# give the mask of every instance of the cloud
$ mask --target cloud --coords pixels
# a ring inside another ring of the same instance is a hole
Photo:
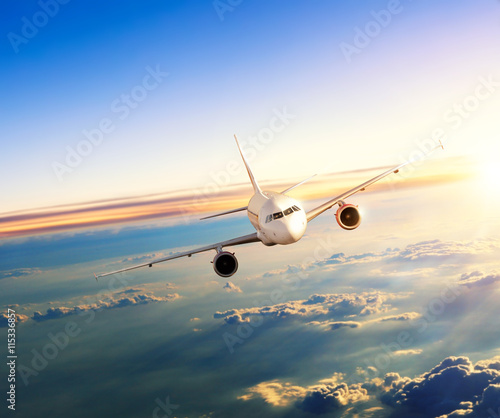
[[[440,263],[450,258],[459,257],[462,263],[466,257],[471,257],[492,253],[500,250],[500,239],[491,238],[469,241],[446,241],[437,240],[424,241],[409,245],[403,249],[395,248],[388,248],[382,251],[348,255],[344,253],[336,253],[325,259],[319,259],[303,264],[289,265],[283,269],[275,270],[252,278],[254,279],[285,275],[298,275],[314,271],[318,266],[322,271],[335,270],[341,267],[359,265],[368,265],[383,262],[388,271],[383,271],[377,266],[371,273],[385,277],[402,276],[406,277],[410,275],[414,276],[431,275],[434,270],[422,263]],[[415,263],[416,269],[400,269],[400,263],[404,263],[408,267],[410,263]]]
[[[336,330],[342,328],[348,327],[349,328],[357,328],[361,326],[361,322],[349,321],[333,321],[335,322],[330,322],[328,325],[331,330]]]
[[[421,349],[407,349],[405,350],[400,350],[394,351],[393,350],[392,355],[397,356],[417,355],[418,355],[422,354],[423,350]]]
[[[385,312],[390,308],[386,302],[390,299],[401,296],[382,292],[366,292],[361,294],[316,294],[311,296],[306,300],[291,301],[274,305],[261,307],[255,307],[243,309],[234,309],[214,313],[214,319],[222,318],[229,324],[235,324],[245,322],[250,322],[251,317],[260,315],[277,319],[308,317],[319,317],[323,316],[327,317],[342,318],[356,316],[363,316]]]
[[[403,250],[396,248],[389,248],[384,251],[377,253],[367,253],[355,255],[347,257],[342,253],[334,255],[325,261],[325,264],[352,264],[379,261],[383,259],[386,261],[420,261],[445,258],[456,256],[479,255],[492,252],[500,249],[500,240],[492,238],[469,241],[452,241],[444,242],[438,239],[420,242],[406,246]]]
[[[265,273],[257,277],[264,278],[269,278],[282,275],[285,274],[292,274],[297,273],[304,269],[305,266],[301,265],[287,265],[287,267],[285,268],[272,270]]]
[[[297,407],[307,412],[310,412],[316,414],[323,414],[331,411],[336,410],[351,404],[370,400],[367,389],[362,388],[360,384],[354,384],[349,386],[345,383],[340,383],[338,384],[325,384],[319,385],[311,389],[303,399],[297,403]]]
[[[159,297],[147,294],[137,294],[133,296],[115,298],[114,296],[107,298],[103,301],[101,300],[93,304],[84,304],[69,308],[62,306],[54,308],[50,308],[43,314],[38,311],[34,312],[32,319],[38,322],[40,322],[52,319],[56,319],[81,313],[86,311],[93,310],[111,309],[157,302],[169,302],[179,298],[179,294],[171,294]],[[117,296],[128,291],[123,291],[115,294]]]
[[[0,279],[11,278],[17,279],[26,276],[31,276],[37,274],[41,274],[42,272],[43,271],[39,268],[35,267],[36,268],[19,268],[0,272]]]
[[[137,289],[131,288],[129,289],[115,293],[116,294],[124,294],[137,293],[141,291],[141,289]]]
[[[241,288],[229,281],[223,287],[224,290],[229,293],[242,293],[242,292]]]
[[[467,357],[448,357],[428,372],[414,379],[402,378],[396,373],[388,374],[384,383],[384,389],[380,397],[381,401],[397,410],[406,410],[415,414],[421,414],[426,416],[459,417],[457,416],[480,417],[488,416],[486,413],[489,407],[496,412],[500,406],[500,357],[476,363],[474,366]]]
[[[350,404],[369,400],[368,391],[359,384],[348,385],[340,381],[344,376],[340,373],[336,373],[330,378],[319,381],[317,384],[306,387],[291,384],[290,382],[283,382],[279,380],[274,380],[260,383],[246,390],[247,394],[237,397],[241,400],[246,401],[259,397],[272,406],[283,407],[292,405],[306,412],[317,414],[321,414],[345,407]]]
[[[38,234],[50,234],[82,228],[116,225],[133,222],[172,219],[178,224],[183,220],[206,212],[223,210],[221,206],[221,200],[228,206],[238,205],[242,197],[247,197],[245,193],[246,185],[230,188],[218,192],[218,199],[197,205],[193,199],[194,195],[191,189],[181,190],[165,194],[153,194],[95,201],[41,208],[35,208],[28,211],[18,211],[0,215],[0,221],[3,227],[0,233],[0,238],[15,237]]]
[[[461,284],[469,288],[491,286],[499,282],[500,282],[500,274],[492,273],[487,275],[479,271],[475,271],[468,274],[462,274],[460,281],[460,285]]]
[[[396,321],[403,321],[414,320],[422,316],[420,315],[422,314],[415,312],[407,312],[401,314],[386,316],[379,318],[373,321],[379,322]]]
[[[0,233],[0,238],[15,237],[39,234],[51,234],[83,228],[108,226],[143,221],[153,221],[157,220],[168,221],[173,224],[180,224],[200,215],[228,210],[240,205],[241,201],[249,199],[247,186],[245,182],[219,189],[215,194],[203,195],[203,200],[192,188],[163,193],[157,193],[81,202],[11,212],[0,215],[0,221],[3,227]],[[367,180],[362,177],[363,173],[374,172],[382,167],[372,167],[372,168],[333,174],[338,188],[332,191],[328,175],[310,182],[313,192],[306,192],[305,199],[310,200],[331,198],[332,192],[342,193],[347,188],[351,187],[354,182]],[[407,179],[399,187],[412,187],[428,184],[435,186],[437,182],[456,181],[458,174],[447,175]],[[277,191],[290,186],[283,182],[274,182],[268,185]],[[385,190],[386,186],[380,183],[372,186],[367,193],[372,193],[378,190]],[[459,176],[465,176],[463,168]]]
[[[319,381],[315,384],[305,387],[278,380],[266,381],[247,389],[246,394],[237,398],[246,401],[260,397],[273,406],[292,406],[303,411],[317,415],[326,414],[330,415],[338,410],[346,415],[354,405],[359,416],[365,416],[371,411],[385,412],[383,416],[403,416],[453,418],[466,416],[470,418],[497,417],[500,410],[500,356],[473,364],[466,356],[446,358],[428,372],[414,378],[402,377],[396,372],[387,373],[383,379],[367,377],[374,372],[364,374],[362,370],[357,370],[360,375],[364,375],[365,382],[350,384],[346,382],[344,373],[336,373],[330,378]],[[412,355],[421,354],[421,350],[402,350],[400,355]]]
[[[4,328],[8,326],[8,319],[9,317],[7,313],[5,312],[1,313],[0,314],[0,328]],[[16,323],[20,323],[24,322],[28,320],[28,316],[21,314],[16,314]]]
[[[277,380],[267,382],[263,382],[251,388],[247,389],[248,394],[237,397],[238,399],[246,401],[259,397],[263,398],[264,401],[274,406],[287,406],[296,400],[296,399],[305,395],[307,391],[306,389],[299,386],[294,386],[287,382],[283,383]]]
[[[316,325],[321,327],[328,331],[335,331],[342,328],[358,328],[367,324],[379,323],[391,321],[409,321],[414,320],[421,317],[421,314],[414,312],[405,312],[407,313],[395,314],[397,315],[384,316],[379,318],[371,319],[362,322],[356,321],[329,321],[331,320],[323,321],[314,321],[308,322],[308,325]]]
[[[165,283],[166,288],[169,289],[176,289],[180,286],[178,286],[174,283],[166,282],[168,283]]]
[[[500,244],[499,240],[491,238],[464,242],[443,242],[439,240],[425,241],[410,245],[407,246],[398,256],[399,259],[414,261],[428,258],[449,257],[457,255],[471,255],[482,254],[494,251],[498,249]]]
[[[120,261],[123,263],[128,263],[132,262],[139,263],[141,262],[153,260],[159,258],[164,257],[164,253],[149,253],[151,254],[140,255],[142,256],[130,257],[124,259]]]

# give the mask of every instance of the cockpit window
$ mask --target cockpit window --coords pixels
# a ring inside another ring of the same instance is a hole
[[[295,211],[300,211],[301,209],[297,206],[295,205],[291,207],[286,209],[282,212],[277,212],[266,216],[265,223],[268,223],[274,220],[282,218],[291,214]]]
[[[277,212],[272,215],[274,220],[277,219],[282,218],[284,216],[283,213],[284,212]]]

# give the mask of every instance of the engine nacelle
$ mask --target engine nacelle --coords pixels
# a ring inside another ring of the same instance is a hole
[[[344,229],[348,230],[352,230],[356,228],[360,225],[361,221],[361,215],[359,211],[357,206],[350,204],[341,204],[337,211],[335,215],[338,225]]]
[[[217,253],[213,260],[213,266],[214,270],[219,276],[224,277],[229,277],[235,274],[238,268],[238,262],[236,258],[233,253],[224,251]]]

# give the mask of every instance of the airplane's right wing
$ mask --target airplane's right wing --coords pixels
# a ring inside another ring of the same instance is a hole
[[[141,264],[106,273],[97,274],[93,273],[97,281],[97,278],[115,274],[147,266],[151,267],[155,264],[175,259],[187,256],[188,257],[195,254],[211,250],[221,251],[223,247],[233,246],[256,242],[260,242],[260,240],[257,236],[257,232],[244,236],[217,243],[203,247],[188,251],[176,253],[166,257],[154,260]]]
[[[307,212],[307,220],[308,222],[318,216],[325,211],[331,208],[342,200],[347,198],[360,191],[364,191],[365,188],[387,176],[393,173],[397,173],[400,169],[407,165],[412,163],[414,161],[407,161],[395,167],[390,169],[367,181],[339,195],[319,206]],[[443,148],[443,145],[441,143],[429,151],[426,155],[430,154],[433,151],[438,148]]]

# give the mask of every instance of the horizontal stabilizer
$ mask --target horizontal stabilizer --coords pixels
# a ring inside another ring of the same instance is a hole
[[[312,176],[292,186],[281,192],[281,194],[284,194],[294,189],[295,188],[300,186],[305,183],[311,179],[316,176],[316,174]]]
[[[228,211],[212,215],[205,217],[199,219],[202,220],[203,220],[216,217],[234,213],[241,211],[247,210],[248,206],[244,206],[246,207],[242,207]]]

